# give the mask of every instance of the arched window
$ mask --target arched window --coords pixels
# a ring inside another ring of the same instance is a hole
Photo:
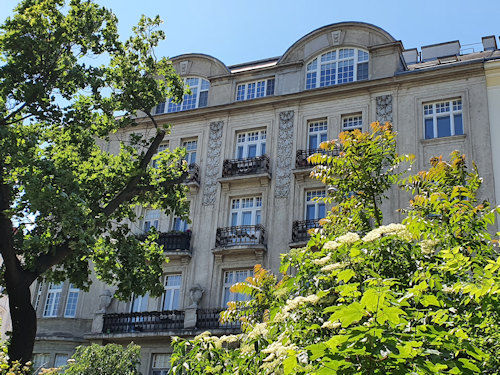
[[[208,98],[208,92],[210,85],[209,81],[202,78],[194,77],[187,77],[184,81],[191,91],[191,95],[184,95],[182,103],[174,103],[171,98],[165,102],[159,103],[155,108],[154,113],[157,114],[165,113],[165,112],[169,113],[199,108],[207,106]]]
[[[368,64],[369,56],[368,52],[354,48],[343,48],[329,51],[315,58],[307,64],[306,71],[306,89],[329,86],[344,83],[368,79]]]

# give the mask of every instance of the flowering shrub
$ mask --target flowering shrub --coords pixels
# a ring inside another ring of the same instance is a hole
[[[403,223],[378,225],[378,220],[354,220],[346,231],[344,226],[334,227],[349,220],[345,214],[361,200],[358,196],[339,193],[344,199],[342,212],[334,209],[304,249],[293,249],[282,257],[282,281],[258,266],[254,275],[233,290],[248,293],[255,298],[231,306],[222,319],[244,319],[238,312],[243,308],[251,309],[254,319],[247,319],[241,334],[231,336],[231,340],[214,337],[207,332],[191,340],[176,339],[172,360],[172,374],[429,374],[500,374],[500,262],[497,240],[492,238],[488,230],[500,209],[490,207],[487,202],[478,202],[475,195],[481,183],[475,167],[469,172],[462,154],[452,153],[450,164],[439,158],[431,160],[431,169],[401,181],[403,187],[414,194]],[[356,210],[354,214],[358,219],[361,212],[375,212],[379,206],[376,199],[369,210]],[[374,139],[360,133],[347,136],[367,140]],[[330,183],[329,174],[322,173],[326,184]],[[384,149],[383,137],[378,139],[380,148]],[[374,127],[376,133],[391,131]],[[386,171],[392,168],[392,164],[380,169]],[[356,191],[352,182],[346,188]]]

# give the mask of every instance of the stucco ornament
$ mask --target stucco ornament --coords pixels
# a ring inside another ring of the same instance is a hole
[[[384,95],[376,97],[376,116],[377,120],[382,124],[388,121],[389,122],[393,122],[392,109],[393,109],[392,102],[392,95]]]
[[[292,168],[291,164],[293,160],[292,154],[293,138],[293,127],[294,111],[292,110],[280,112],[279,130],[277,149],[276,175],[275,198],[285,198],[289,195],[291,183],[291,170]]]
[[[209,140],[207,158],[207,168],[205,174],[205,181],[203,195],[203,205],[211,205],[215,204],[217,187],[217,179],[219,171],[219,167],[222,144],[223,126],[223,121],[211,122],[210,125]]]
[[[199,303],[201,300],[203,296],[204,290],[199,284],[196,284],[191,287],[189,291],[192,304],[191,304],[190,308],[194,308],[198,307]]]
[[[95,312],[100,313],[105,313],[110,305],[112,301],[112,293],[110,290],[106,289],[99,295],[99,306],[97,311]]]

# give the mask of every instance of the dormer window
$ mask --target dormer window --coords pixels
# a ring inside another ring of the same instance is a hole
[[[209,81],[202,78],[194,77],[189,77],[184,80],[185,84],[191,89],[191,95],[184,95],[182,103],[176,103],[169,99],[165,102],[158,104],[155,108],[154,114],[169,113],[193,109],[197,108],[206,107],[208,102],[208,93],[210,85]]]
[[[249,100],[262,97],[274,95],[275,79],[273,78],[264,80],[256,81],[237,85],[236,96],[236,100],[239,101]]]
[[[338,84],[368,79],[368,66],[369,56],[368,52],[359,49],[351,48],[342,48],[327,52],[309,62],[306,68],[306,89],[330,86]]]

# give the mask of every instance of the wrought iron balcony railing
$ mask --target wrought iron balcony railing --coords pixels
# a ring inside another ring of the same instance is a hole
[[[126,313],[122,314],[118,313],[110,314],[105,314],[103,318],[103,333],[122,333],[166,331],[176,329],[182,329],[184,326],[184,311],[171,310],[169,311],[158,311],[135,313]]]
[[[236,226],[220,228],[217,229],[216,238],[216,247],[227,247],[243,245],[256,245],[265,243],[265,231],[263,225],[244,225],[240,226]]]
[[[168,232],[164,233],[164,232],[159,233],[159,236],[157,241],[159,245],[163,246],[164,251],[186,251],[190,250],[191,232],[192,231],[180,232],[174,231],[176,232]]]
[[[308,230],[314,228],[319,228],[319,219],[315,219],[311,220],[293,221],[292,232],[292,242],[299,242],[308,241],[310,237]]]
[[[264,155],[256,157],[241,159],[228,159],[224,160],[223,166],[222,177],[230,177],[234,176],[255,174],[264,173],[269,173],[270,169],[270,164],[268,156]]]
[[[199,184],[200,182],[200,174],[199,167],[197,164],[193,163],[188,166],[188,176],[185,181],[185,183],[189,184],[190,183],[195,183]]]
[[[340,149],[328,150],[328,151],[321,149],[308,149],[304,150],[297,150],[296,155],[296,168],[307,168],[313,166],[307,160],[308,157],[316,153],[320,153],[326,155],[334,156],[338,156],[340,152]]]
[[[223,323],[220,322],[220,314],[224,309],[219,308],[217,309],[201,309],[197,310],[197,328],[204,329],[239,329],[241,325],[239,321]]]

